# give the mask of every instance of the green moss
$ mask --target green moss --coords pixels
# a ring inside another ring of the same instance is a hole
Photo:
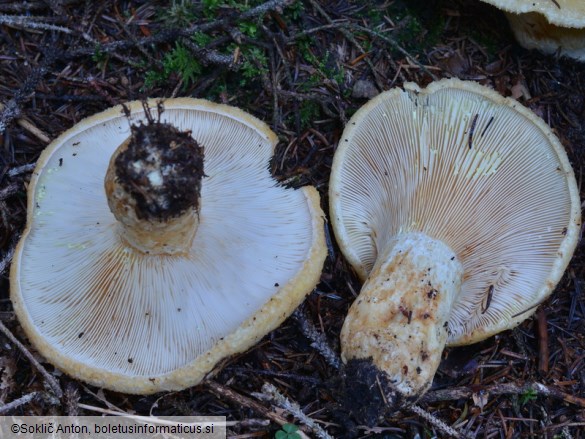
[[[538,394],[537,393],[534,389],[528,389],[521,394],[519,398],[520,405],[523,406],[532,401],[536,400]]]
[[[252,38],[256,38],[258,31],[258,26],[255,22],[244,21],[239,24],[239,30],[244,34]]]
[[[200,64],[189,50],[177,41],[174,48],[164,56],[162,63],[162,69],[154,70],[150,70],[145,74],[144,88],[148,89],[160,84],[168,79],[172,74],[176,74],[181,77],[185,88],[194,83],[201,73],[202,69]]]
[[[301,126],[302,129],[308,128],[312,123],[315,120],[320,116],[320,107],[316,102],[307,100],[302,102],[299,109],[299,113]]]
[[[264,52],[260,48],[253,46],[245,46],[241,49],[242,53],[243,61],[240,67],[239,72],[241,77],[240,86],[244,86],[255,80],[257,80],[263,75],[268,74],[268,59]]]
[[[165,8],[161,8],[161,12],[159,18],[166,26],[171,27],[178,27],[176,28],[184,27],[188,25],[198,18],[192,1],[188,0],[173,0],[169,6]]]
[[[191,38],[194,43],[201,47],[204,47],[212,41],[213,39],[212,37],[203,32],[197,32],[193,34]]]

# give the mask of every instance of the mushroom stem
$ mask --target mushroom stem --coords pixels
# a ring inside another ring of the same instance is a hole
[[[199,223],[199,217],[201,182],[203,175],[203,148],[191,137],[190,132],[181,132],[171,125],[150,120],[147,125],[131,126],[132,135],[117,148],[110,160],[104,183],[110,209],[119,222],[121,238],[134,248],[148,254],[169,254],[186,253],[191,246]]]
[[[393,390],[412,401],[417,400],[430,387],[448,337],[448,325],[453,305],[460,291],[463,273],[463,267],[452,250],[445,244],[422,233],[398,234],[379,255],[375,265],[356,300],[351,307],[341,332],[342,357],[345,362],[352,360],[367,360],[379,371],[383,372],[384,382]]]

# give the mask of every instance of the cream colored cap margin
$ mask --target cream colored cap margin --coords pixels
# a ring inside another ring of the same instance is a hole
[[[545,16],[550,23],[563,27],[576,28],[585,28],[585,2],[581,0],[485,0],[481,0],[497,7],[502,10],[512,13],[519,14],[532,12],[536,12]]]

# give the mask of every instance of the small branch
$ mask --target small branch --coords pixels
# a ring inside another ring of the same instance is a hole
[[[41,130],[35,126],[30,122],[23,118],[18,118],[17,122],[21,127],[36,137],[43,142],[47,144],[51,142],[51,140],[48,135]],[[2,108],[0,104],[0,111]]]
[[[460,438],[464,437],[457,431],[433,415],[428,412],[417,405],[413,404],[413,405],[408,406],[408,410],[412,411],[414,413],[424,419],[436,428],[440,430],[444,433],[452,437],[456,438]]]
[[[80,403],[78,407],[88,411],[99,413],[112,416],[128,417],[128,418],[140,420],[145,420],[151,423],[168,424],[168,421],[162,419],[159,421],[156,416],[151,415],[147,417],[143,416],[136,416],[126,412],[106,409],[86,404]],[[226,427],[241,426],[248,426],[256,428],[269,426],[269,421],[261,419],[247,419],[239,421],[226,421],[225,423]]]
[[[353,34],[345,27],[340,27],[339,30],[344,36],[345,38],[353,44],[355,48],[357,48],[360,53],[365,56],[365,61],[371,71],[374,78],[377,86],[379,90],[383,90],[383,85],[378,73],[369,57],[367,57],[367,53],[361,45],[355,38]],[[333,24],[334,22],[316,0],[310,0],[311,3],[316,10],[326,19],[329,24]]]
[[[323,380],[308,376],[291,373],[260,369],[253,369],[242,367],[237,367],[231,366],[224,369],[225,371],[229,371],[230,373],[247,376],[268,376],[277,378],[281,380],[294,380],[309,386],[323,386]]]
[[[1,275],[6,271],[10,264],[12,260],[15,251],[16,245],[16,240],[14,240],[9,248],[0,260],[0,275]]]
[[[299,326],[303,335],[311,341],[311,346],[319,352],[327,362],[331,366],[339,370],[341,367],[341,360],[339,356],[330,346],[324,334],[317,330],[313,324],[307,318],[305,314],[298,309],[293,312],[293,317]]]
[[[76,383],[70,382],[66,384],[64,394],[64,405],[66,410],[65,412],[67,416],[79,416],[79,403],[80,397]]]
[[[62,398],[63,394],[59,384],[55,378],[47,372],[47,371],[34,357],[28,350],[10,331],[0,320],[0,330],[23,354],[31,363],[43,376],[51,389],[58,398]]]
[[[496,384],[489,386],[457,387],[449,389],[430,391],[421,398],[420,402],[426,404],[435,402],[470,398],[473,394],[481,390],[487,394],[492,395],[501,395],[506,394],[521,395],[528,392],[535,392],[538,396],[553,397],[578,406],[585,409],[585,398],[580,397],[565,393],[555,387],[543,385],[543,384],[532,382],[520,385],[512,383],[506,383]]]
[[[380,33],[375,30],[365,27],[357,25],[352,24],[351,27],[355,29],[369,34],[384,41],[392,46],[409,59],[418,67],[435,81],[439,79],[413,56],[398,44],[395,40]]]
[[[41,392],[33,392],[4,405],[0,406],[0,415],[3,415],[19,407],[32,401],[40,396]]]
[[[337,23],[333,22],[325,25],[316,26],[291,35],[290,37],[286,39],[286,44],[289,45],[296,44],[297,40],[298,40],[304,37],[320,31],[332,29],[338,30],[341,28],[347,26],[343,23]]]
[[[36,167],[36,163],[31,163],[14,168],[10,169],[7,174],[10,177],[14,177],[23,174],[32,172],[35,168]]]
[[[4,132],[7,126],[11,121],[19,116],[20,111],[17,100],[13,98],[5,105],[3,107],[0,114],[0,135]]]
[[[285,7],[293,3],[295,0],[271,0],[248,10],[238,16],[243,20],[245,20],[254,17],[258,17],[263,16],[268,13],[272,11],[276,11]]]
[[[262,393],[253,393],[254,396],[262,400],[270,401],[280,408],[290,413],[301,422],[312,430],[316,437],[320,439],[333,439],[324,429],[302,411],[297,402],[292,402],[278,391],[272,384],[266,383],[262,387]]]
[[[48,72],[48,68],[54,61],[56,57],[55,51],[49,49],[40,65],[32,69],[28,74],[26,79],[20,89],[15,92],[13,98],[8,101],[0,111],[0,135],[4,132],[9,123],[20,115],[20,104],[32,94],[33,94],[38,83]]]
[[[121,50],[125,50],[140,45],[145,46],[173,41],[180,37],[191,38],[195,32],[207,32],[219,28],[224,28],[229,27],[233,22],[242,21],[254,17],[260,17],[271,11],[280,9],[292,3],[293,0],[271,0],[248,10],[242,13],[235,14],[221,20],[216,20],[206,23],[193,25],[186,29],[173,29],[162,31],[155,35],[131,41],[118,41],[106,44],[101,44],[94,46],[81,48],[63,53],[63,57],[68,58],[72,58],[94,54],[97,50],[102,53],[109,53]]]
[[[240,394],[231,389],[220,384],[214,381],[209,380],[202,383],[218,397],[227,399],[240,406],[248,408],[256,412],[279,425],[282,426],[288,423],[288,421],[276,413],[275,413],[256,401]],[[310,439],[304,433],[299,431],[299,435],[304,439]]]
[[[564,439],[573,439],[573,437],[571,434],[568,426],[564,426],[562,429],[562,435]]]
[[[234,57],[231,55],[223,54],[214,50],[207,49],[199,46],[188,39],[183,39],[182,41],[204,65],[209,65],[209,64],[225,66],[233,70],[235,66],[234,61]]]
[[[23,118],[18,118],[17,122],[21,127],[36,137],[40,140],[45,143],[50,143],[50,139],[47,134],[35,126],[27,120]],[[4,110],[4,105],[0,102],[0,111]]]
[[[37,18],[32,16],[20,16],[4,15],[0,15],[0,25],[5,25],[31,30],[49,30],[56,31],[68,34],[74,33],[71,29],[63,27],[37,21]]]

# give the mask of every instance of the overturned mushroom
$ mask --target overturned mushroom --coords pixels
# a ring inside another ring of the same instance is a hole
[[[168,99],[158,122],[146,113],[139,102],[130,103],[132,129],[119,106],[83,120],[53,142],[41,155],[29,187],[27,226],[15,254],[11,270],[11,296],[16,314],[31,342],[46,359],[70,375],[99,386],[129,393],[145,393],[189,387],[201,381],[222,358],[243,351],[279,325],[317,284],[326,252],[323,231],[323,215],[316,190],[311,187],[294,190],[278,186],[267,169],[277,138],[265,124],[238,109],[194,99]]]
[[[342,355],[349,376],[370,381],[370,389],[383,389],[387,396],[415,401],[430,387],[444,347],[474,343],[514,326],[529,317],[554,288],[563,273],[577,243],[580,223],[580,205],[575,178],[563,147],[546,124],[527,108],[479,84],[452,79],[439,81],[422,90],[413,83],[381,94],[362,107],[347,124],[334,158],[330,184],[330,215],[340,250],[365,282],[346,319],[341,333]]]
[[[497,7],[505,12],[513,32],[519,44],[528,49],[537,49],[547,54],[553,54],[559,51],[562,54],[581,61],[585,61],[585,2],[581,0],[481,0]]]

